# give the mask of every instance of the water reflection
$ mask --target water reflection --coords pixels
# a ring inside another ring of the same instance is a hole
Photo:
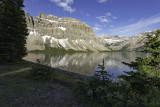
[[[38,59],[44,64],[53,67],[58,68],[72,72],[78,73],[84,75],[91,76],[95,73],[93,72],[98,69],[97,66],[104,58],[105,60],[105,66],[108,71],[111,74],[115,74],[112,76],[116,77],[118,75],[123,74],[123,71],[127,71],[131,70],[129,67],[121,63],[122,62],[129,62],[134,61],[136,57],[140,56],[143,57],[147,56],[147,54],[139,52],[112,52],[100,53],[97,52],[93,53],[76,53],[72,54],[54,55],[48,55],[40,53],[28,53],[28,54],[24,59],[29,61],[36,62],[37,58]]]

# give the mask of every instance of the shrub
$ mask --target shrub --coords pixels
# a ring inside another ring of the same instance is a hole
[[[97,72],[95,76],[90,78],[89,80],[79,80],[76,85],[75,90],[77,95],[75,96],[79,96],[80,100],[82,100],[83,103],[84,98],[88,103],[91,107],[103,107],[107,106],[112,107],[141,107],[139,106],[145,107],[149,107],[160,106],[160,92],[159,88],[150,86],[148,83],[145,83],[146,81],[145,75],[144,78],[140,78],[139,74],[136,74],[133,78],[134,86],[133,83],[122,79],[114,82],[109,79],[110,76],[106,70],[105,72],[104,61],[103,59],[103,64],[97,66],[102,69],[101,70]],[[146,84],[142,85],[144,83]],[[140,90],[135,90],[138,89]],[[138,91],[141,90],[140,92]]]
[[[145,52],[151,53],[151,56],[145,58],[137,57],[136,61],[129,63],[127,63],[123,62],[123,63],[136,70],[136,72],[131,71],[129,72],[125,72],[129,75],[122,75],[119,77],[123,79],[122,80],[114,82],[110,81],[109,79],[110,75],[108,73],[105,69],[104,64],[104,60],[102,61],[103,63],[102,65],[98,65],[98,66],[101,70],[92,78],[87,81],[82,80],[78,82],[76,87],[79,92],[79,95],[82,96],[82,95],[86,97],[96,105],[93,106],[98,106],[103,107],[107,106],[112,107],[159,107],[160,105],[160,30],[157,30],[155,34],[153,35],[149,35],[147,36],[149,40],[146,44],[145,47],[146,47]]]
[[[152,35],[147,35],[148,40],[145,45],[145,48],[144,52],[152,54],[151,55],[151,56],[143,58],[139,57],[137,57],[135,61],[128,63],[123,62],[123,63],[136,70],[136,72],[130,72],[132,71],[126,72],[129,75],[125,75],[119,76],[124,79],[131,84],[132,88],[133,89],[138,92],[145,94],[149,92],[149,88],[151,88],[151,89],[155,87],[160,88],[160,30],[158,30]]]
[[[51,67],[44,65],[43,66],[39,60],[37,60],[38,63],[33,65],[32,68],[31,72],[30,73],[31,77],[36,80],[48,80],[52,79],[52,77],[53,69]]]
[[[101,66],[99,63],[98,68],[100,68],[100,71],[96,71],[95,76],[92,77],[88,80],[87,81],[83,80],[79,80],[77,83],[76,87],[75,87],[78,92],[83,95],[87,95],[85,96],[87,97],[91,100],[96,101],[96,105],[105,105],[107,100],[112,96],[110,92],[111,88],[110,90],[111,86],[110,88],[112,81],[107,77],[111,77],[110,76],[106,70],[105,72],[104,61],[103,59],[102,64]]]

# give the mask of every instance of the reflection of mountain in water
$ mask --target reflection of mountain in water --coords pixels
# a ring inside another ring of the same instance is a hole
[[[90,76],[94,74],[95,68],[97,71],[97,65],[103,60],[101,59],[105,59],[105,66],[108,71],[113,73],[115,76],[120,74],[124,71],[129,70],[131,69],[120,62],[130,62],[134,60],[135,60],[136,57],[141,56],[146,56],[146,54],[138,52],[124,52],[126,53],[120,52],[116,52],[100,53],[96,52],[94,53],[78,53],[72,54],[54,55],[47,55],[40,53],[29,53],[24,59],[29,61],[36,62],[36,59],[40,59],[41,60],[43,64],[53,67],[58,68],[69,71],[77,73],[84,75]]]

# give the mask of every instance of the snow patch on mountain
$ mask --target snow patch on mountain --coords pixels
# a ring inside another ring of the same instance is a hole
[[[47,19],[41,18],[43,20],[50,21],[48,22],[54,23],[58,23],[58,21],[55,21]]]
[[[46,36],[42,36],[42,38],[45,44],[46,40],[46,39],[52,38],[50,37],[52,36],[45,35]]]
[[[35,35],[35,36],[39,33],[35,31],[35,30],[30,32],[29,31],[29,35]]]
[[[108,39],[104,39],[105,42],[109,44],[120,42],[125,41],[121,39],[120,40]]]
[[[68,39],[59,39],[60,46],[61,45],[64,49],[66,47],[66,43]]]
[[[37,50],[45,50],[46,46],[48,47],[55,48],[62,48],[66,50],[68,50],[72,49],[76,51],[88,51],[86,50],[95,51],[102,51],[109,50],[101,44],[99,40],[95,35],[92,28],[88,26],[79,20],[72,18],[67,18],[65,17],[59,18],[55,16],[49,15],[45,15],[44,13],[40,13],[39,16],[33,17],[26,13],[26,19],[28,30],[29,35],[27,38],[27,47],[28,51]],[[89,44],[89,41],[93,41],[91,42]],[[95,47],[92,46],[94,45]]]
[[[64,27],[57,27],[60,29],[64,31],[67,29]]]

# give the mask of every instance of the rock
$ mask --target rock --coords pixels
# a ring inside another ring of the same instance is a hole
[[[27,49],[28,51],[35,50],[44,50],[47,48],[45,47],[57,48],[61,48],[66,50],[70,49],[78,51],[88,51],[86,50],[95,51],[109,51],[109,49],[103,46],[98,38],[97,39],[94,33],[93,34],[93,29],[87,25],[78,20],[73,18],[69,18],[65,17],[59,18],[55,16],[49,15],[45,15],[44,13],[40,13],[39,16],[35,17],[30,16],[27,12],[26,15],[26,19],[27,25],[29,32],[29,34],[27,38]]]
[[[144,46],[146,41],[147,41],[147,39],[146,35],[149,34],[153,34],[155,33],[155,29],[154,31],[149,31],[141,33],[135,36],[130,37],[120,36],[104,35],[99,37],[100,40],[102,44],[111,50],[116,51],[140,51],[144,50]]]

